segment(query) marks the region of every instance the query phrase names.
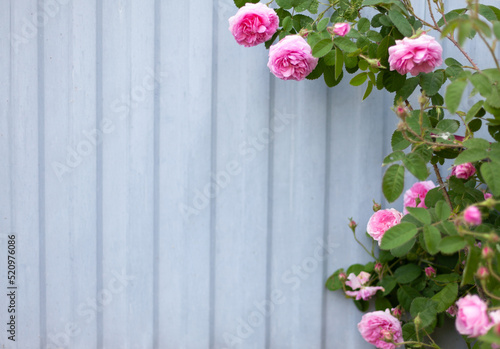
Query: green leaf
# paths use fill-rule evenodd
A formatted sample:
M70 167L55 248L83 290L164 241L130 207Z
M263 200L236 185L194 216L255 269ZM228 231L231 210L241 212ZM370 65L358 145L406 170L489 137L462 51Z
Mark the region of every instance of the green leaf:
M436 126L436 130L437 129L445 133L448 133L452 134L456 132L459 129L460 125L458 121L449 119L443 119L445 120L441 120Z
M292 28L292 17L290 16L288 16L284 18L282 24L282 30L285 32L289 32Z
M446 89L445 98L445 102L448 109L451 114L454 114L457 110L461 100L463 92L467 84L466 80L457 79L450 83Z
M416 241L416 240L414 237L407 242L400 246L392 249L390 251L393 256L396 257L400 258L406 256L408 253L413 247Z
M480 138L472 138L463 142L464 147L469 148L469 149L476 148L485 150L489 148L490 148L490 144L487 140Z
M441 190L437 187L432 189L428 191L425 197L425 203L426 207L434 207L438 201L443 200L444 200L444 198Z
M418 291L411 287L407 285L401 285L397 292L397 296L398 300L401 305L405 310L410 311L411 304L414 299L418 297L421 297L421 295Z
M397 283L396 279L392 276L390 276L386 275L377 285L381 286L384 288L384 292L381 294L384 296L388 295L394 289L397 284Z
M335 67L335 79L339 79L340 75L342 74L343 62L343 55L342 51L338 48L336 48L335 51L335 62L336 60Z
M405 157L406 156L404 152L400 151L395 151L387 156L383 161L382 165L384 166L386 165L394 162L403 160Z
M403 160L404 165L418 180L424 181L429 175L428 168L427 170L426 162L419 154L415 153L409 153Z
M433 278L433 281L437 283L448 283L457 282L461 280L461 275L460 275L456 273L451 273L449 274L445 274L437 275L437 276Z
M366 18L362 17L357 24L358 31L362 33L363 33L367 32L370 28L370 21Z
M461 286L462 287L468 284L475 284L474 276L478 269L480 260L481 250L477 247L473 246L468 250L467 258L464 270L462 279Z
M414 264L407 264L398 268L394 273L397 282L402 284L406 284L411 282L418 278L421 274L422 271L420 267Z
M438 201L435 206L435 211L437 218L441 221L446 221L449 217L451 214L451 210L448 204L444 201Z
M375 301L375 309L378 310L385 311L385 309L391 309L392 307L392 305L388 299L384 297L377 297Z
M484 102L483 100L480 100L471 107L467 113L465 121L468 124L482 109Z
M466 244L466 242L464 238L460 236L448 236L444 238L443 238L439 244L439 249L442 253L447 254L452 254L459 251L464 248L465 248Z
M437 305L435 300L422 297L416 297L412 302L410 308L410 312L413 318L419 317L421 321L421 328L424 328L428 326L435 320L437 314L436 307Z
M409 147L411 143L407 140L404 138L403 134L399 131L395 131L392 136L391 140L391 144L393 151L403 150Z
M353 264L347 269L346 274L348 276L352 273L354 273L356 275L363 271L367 271L365 269L365 265L359 264Z
M485 75L480 73L476 73L470 76L470 80L475 88L477 89L482 96L486 98L487 97L492 93L492 83L490 79Z
M447 310L450 306L454 304L458 295L458 284L454 283L449 283L440 291L431 298L437 304L435 308L438 313Z
M328 87L332 87L338 85L342 79L343 77L343 71L337 79L335 75L335 67L327 66L326 65L324 72L324 78L325 82Z
M411 223L402 222L402 223L396 225L387 230L382 238L380 248L386 250L395 248L400 246L412 239L417 233L417 229L415 225Z
M349 38L341 37L336 37L334 40L334 44L343 51L350 53L354 52L358 49L355 43L348 39Z
M498 197L500 194L500 164L496 162L486 162L481 165L480 172L493 195Z
M401 194L403 190L404 186L404 166L400 165L393 165L388 168L384 175L383 180L382 187L384 195L389 202L394 202Z
M243 7L246 3L257 3L261 0L234 0L235 5L239 8Z
M495 21L499 19L497 17L491 8L485 5L481 4L479 4L479 14L483 16L485 18L490 21Z
M495 35L495 36L499 41L500 39L500 22L497 21L493 23L493 31Z
M434 255L439 252L439 248L438 247L441 240L441 234L437 228L433 226L429 225L425 225L424 228L423 237L424 235L424 241L427 251L432 255Z
M395 92L402 88L404 86L406 79L406 75L402 75L400 74L396 71L384 71L383 74L383 84L385 88L386 88L388 92Z
M477 148L473 148L471 149L467 149L462 152L458 156L455 160L454 164L457 165L466 163L470 162L474 162L482 160L488 157L488 152L484 149Z
M425 224L431 224L431 216L429 212L426 208L418 207L407 207L408 212L413 216L419 221Z
M345 271L343 269L339 269L336 271L327 279L326 284L326 288L332 291L335 291L339 289L342 289L343 285L342 281L340 281L339 276L340 272L341 273Z
M354 86L359 86L363 84L367 79L368 75L366 72L362 72L351 79L350 84Z
M333 41L330 39L323 39L316 43L312 49L312 52L313 56L319 58L324 56L330 52L332 50L333 46Z
M438 71L425 74L420 74L420 84L423 89L426 93L427 96L432 96L436 94L444 83L445 79L444 75L442 71Z
M373 89L373 85L374 86L372 81L369 81L367 85L367 87L362 99L364 100L369 96Z
M309 80L314 80L319 78L324 72L325 67L325 63L323 58L321 58L318 62L318 63L315 69L307 76L305 77Z
M442 233L448 235L453 236L457 236L458 234L458 233L455 226L452 222L448 221L443 221L439 226L440 229Z
M394 101L394 105L398 104L401 99L403 101L409 98L419 83L419 78L417 77L413 77L408 79L407 79L404 84L397 92Z
M317 31L320 32L324 30L325 30L328 25L330 21L330 18L326 17L319 21L317 25Z
M405 37L409 37L413 35L413 29L412 27L404 15L397 11L393 10L389 11L389 17L396 27Z
M447 66L460 66L461 68L462 64L453 58L446 58L448 59L444 59L446 60L444 61Z

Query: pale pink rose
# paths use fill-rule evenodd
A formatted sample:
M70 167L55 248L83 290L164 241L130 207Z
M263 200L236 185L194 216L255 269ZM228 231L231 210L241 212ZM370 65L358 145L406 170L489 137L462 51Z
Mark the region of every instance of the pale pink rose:
M442 64L442 47L434 38L426 34L424 34L419 37L414 39L409 38L405 38L402 40L396 40L396 45L389 47L389 56L390 70L394 70L403 75L407 74L409 72L414 76L415 76L422 72L427 73L431 72L436 67Z
M455 166L452 167L451 176L456 176L457 178L466 179L470 178L472 176L476 173L476 169L472 163L464 163L466 164L462 164Z
M369 273L362 271L357 277L353 272L348 276L348 280L345 284L353 289L353 291L347 291L345 292L348 296L355 297L357 301L361 299L365 300L369 300L373 295L375 295L378 290L384 291L384 288L379 286L364 286L369 281L370 275Z
M335 25L334 23L334 28L333 30L334 34L338 35L343 37L344 36L349 32L351 28L349 23L336 23Z
M396 210L392 208L378 211L373 214L369 220L367 226L367 233L380 245L382 238L387 230L392 227L400 223L403 216L403 214Z
M229 18L229 29L239 44L248 47L255 46L268 40L274 35L279 25L279 19L275 11L264 4L258 3L247 3L245 6L241 7L235 15Z
M391 340L395 343L401 343L403 340L401 324L397 318L391 315L389 309L384 310L386 311L376 311L365 314L358 324L358 329L365 340L369 343L381 349L392 349L397 348L395 344L387 342L386 340Z
M425 203L424 203L427 192L435 187L435 184L431 181L424 181L422 182L418 182L413 185L410 189L405 192L404 197L404 214L407 214L408 212L406 209L406 207L420 207L426 208ZM420 200L418 206L416 204L416 200L418 197Z
M288 35L276 44L271 46L269 52L269 57L268 66L273 74L277 77L283 80L295 80L300 81L306 78L314 69L318 63L318 58L313 57L311 48L304 38L298 35Z
M479 225L482 223L482 219L480 210L475 206L468 206L464 211L464 220L467 224L474 225Z
M456 302L458 309L455 326L457 330L460 334L472 337L477 337L486 334L492 326L493 324L490 320L487 311L487 306L485 302L480 299L477 295L467 295Z
M500 310L496 310L489 313L490 318L494 325L500 324Z

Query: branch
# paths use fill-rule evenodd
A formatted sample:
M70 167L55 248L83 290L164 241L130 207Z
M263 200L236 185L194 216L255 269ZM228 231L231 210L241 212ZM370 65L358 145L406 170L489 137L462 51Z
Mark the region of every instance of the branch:
M451 210L452 212L453 210L453 206L451 202L451 200L447 191L445 187L445 185L440 174L437 164L433 164L433 167L436 174L437 179L440 185L443 195Z

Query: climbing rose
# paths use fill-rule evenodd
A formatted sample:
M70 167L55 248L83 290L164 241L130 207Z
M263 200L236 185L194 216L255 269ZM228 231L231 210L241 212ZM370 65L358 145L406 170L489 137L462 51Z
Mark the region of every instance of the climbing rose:
M426 195L429 190L435 187L435 184L431 181L424 181L422 182L418 182L413 185L410 189L405 192L404 197L404 214L407 214L408 212L406 208L407 207L421 207L426 208L424 201ZM420 201L418 205L416 203L418 197Z
M472 176L476 173L476 169L472 163L464 163L453 167L451 172L451 176L456 176L457 178L466 179L470 178Z
M480 210L475 206L470 206L464 210L464 218L465 222L471 225L479 225L482 223L482 219Z
M490 320L488 316L486 303L476 295L467 295L457 301L458 310L455 323L457 331L461 334L473 337L477 337L486 334L493 324Z
M334 34L341 36L345 36L350 30L351 28L349 24L350 23L336 23L333 30Z
M381 349L392 349L396 348L396 345L386 341L391 340L396 343L403 342L402 331L401 325L398 319L391 315L389 309L384 310L386 311L376 311L365 314L358 324L358 329L365 340L369 343Z
M361 299L365 300L369 300L373 295L375 295L378 290L384 291L384 288L379 286L364 286L369 280L370 274L362 271L357 277L354 273L349 274L348 279L350 281L346 281L345 284L353 289L353 291L346 291L347 296L355 297L357 301Z
M255 4L251 3L247 3L245 6L241 7L235 15L229 18L229 29L239 44L248 47L255 46L270 39L277 30L279 23L279 19L275 11L263 4L259 3Z
M409 72L414 76L415 76L422 72L427 73L431 72L436 67L442 64L442 47L434 38L426 34L424 34L419 37L413 39L409 38L405 38L402 40L396 40L396 45L389 47L389 56L390 70L394 70L403 75L407 74Z
M311 48L304 38L298 35L288 35L270 48L268 66L273 74L277 77L283 80L302 80L314 70L318 62L318 58L313 57Z
M367 233L380 245L382 238L387 230L392 227L400 223L403 216L403 214L392 208L378 211L373 214L369 220L367 226Z

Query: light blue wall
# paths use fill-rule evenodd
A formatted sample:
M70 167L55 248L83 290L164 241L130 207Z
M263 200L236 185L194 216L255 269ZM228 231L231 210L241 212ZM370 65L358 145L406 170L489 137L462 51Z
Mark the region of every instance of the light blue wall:
M57 348L85 349L158 348L369 348L355 329L362 314L341 294L324 290L325 279L336 269L367 258L352 239L346 217L353 217L363 229L370 215L372 198L381 201L382 158L391 150L388 141L397 121L390 110L392 97L375 92L362 103L363 89L350 87L347 80L330 90L320 81L282 82L268 74L266 49L260 47L246 49L237 45L227 29L227 20L236 10L231 0L170 1L152 0L1 0L0 5L0 223L0 260L7 260L6 234L17 235L17 341L9 342L5 331L0 331L0 344L6 349ZM6 324L8 299L0 296L0 319ZM0 286L7 280L6 263L0 263Z

